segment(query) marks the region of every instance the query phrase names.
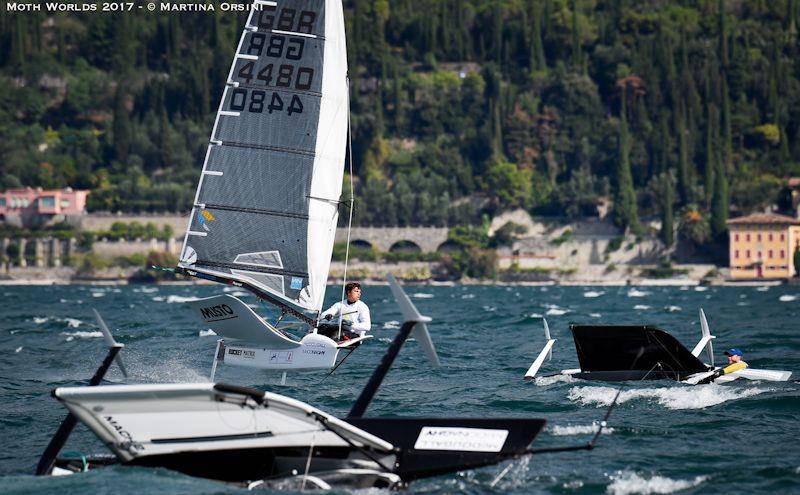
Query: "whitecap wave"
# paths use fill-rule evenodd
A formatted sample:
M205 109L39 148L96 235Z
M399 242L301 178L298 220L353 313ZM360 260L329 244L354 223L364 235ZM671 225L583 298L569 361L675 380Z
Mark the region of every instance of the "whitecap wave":
M474 299L475 297L475 295L473 294L463 294L465 295L461 295L461 299Z
M663 308L668 312L678 312L682 311L682 308L680 306L674 305L670 305Z
M620 394L618 403L639 399L654 400L665 408L673 410L694 409L702 409L730 401L749 397L774 390L765 388L737 388L712 384L707 386L696 386L649 388L625 390ZM611 404L617 392L617 388L597 386L572 387L568 394L568 399L586 405L594 405L598 407L605 407Z
M166 300L167 304L179 303L183 303L195 301L199 300L201 298L190 296L186 297L188 296L169 295Z
M699 286L699 285L694 287L694 291L699 292L704 292L708 290L708 287L704 286Z
M203 330L199 331L199 337L216 336L217 334L216 332L211 329L206 329L208 330Z
M534 384L538 386L548 386L557 383L572 383L578 380L570 375L558 374L557 375L537 377L534 378Z
M74 337L83 338L102 338L103 336L102 332L98 331L77 331L75 332L61 332L60 334L68 337L67 341L70 341L74 339Z
M35 324L39 325L45 323L51 319L48 317L33 317L33 320Z
M492 306L484 305L486 306L482 306L482 309L487 312L494 312L498 309L496 307Z
M22 346L15 348L15 353L19 353L23 350L23 346Z
M542 318L543 316L542 314L538 313L532 313L528 316L531 318Z
M651 293L646 291L641 291L637 289L630 289L627 293L627 297L645 297L647 296Z
M555 308L551 308L546 311L546 315L556 316L560 316L566 314L570 312L571 311L567 309Z
M600 318L603 316L599 313L589 313L589 316L593 318Z
M595 298L600 297L606 293L603 291L586 291L588 292L584 292L583 297L588 298Z
M412 293L411 297L419 299L429 299L434 298L434 295L429 293Z
M138 287L133 290L133 291L139 293L153 293L158 292L159 289L156 287Z
M596 433L599 427L598 422L594 422L590 425L567 425L563 426L559 425L555 425L548 428L548 430L552 435L559 436L591 435ZM614 432L614 428L606 426L602 429L602 434L610 434Z
M622 471L608 477L613 481L607 488L606 493L613 495L646 494L667 494L688 489L699 485L709 478L706 476L698 476L691 480L677 480L662 476L654 475L649 478L646 478L634 472L628 471Z
M151 298L151 300L155 302L161 302L165 301L165 298L162 296L156 296Z
M63 319L58 320L64 322L65 322L69 328L77 328L83 323L81 320L73 318L65 318Z
M769 290L769 286L760 286L756 288L756 291L763 292L765 292Z
M633 309L636 310L647 310L651 309L651 306L647 305L643 305L639 304L641 305L635 305Z
M779 297L779 301L782 302L792 302L796 300L797 299L797 295L783 295Z
M382 329L387 330L392 329L396 329L400 328L400 323L399 321L391 320L393 321L388 321L383 323Z
M92 292L91 295L96 298L105 297L106 293L104 292Z

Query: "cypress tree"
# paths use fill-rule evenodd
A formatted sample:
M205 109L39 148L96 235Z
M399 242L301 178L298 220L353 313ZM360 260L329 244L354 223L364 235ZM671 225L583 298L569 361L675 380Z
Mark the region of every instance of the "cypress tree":
M679 154L678 183L680 197L682 205L686 205L692 202L691 185L691 175L689 159L689 149L687 139L685 111L682 106L677 119L677 129L679 148Z
M719 58L724 72L728 66L728 49L727 30L726 9L725 0L718 0L718 27L719 32L718 34Z
M127 107L127 96L122 84L118 84L115 94L114 102L113 121L112 127L113 133L113 139L114 155L117 160L123 164L126 160L130 151L131 129L129 114Z
M633 183L629 158L629 139L627 117L626 91L623 85L622 92L622 97L618 143L618 157L616 169L616 184L617 188L614 205L615 220L618 225L624 228L630 228L633 233L640 233L641 227L638 217L636 199Z
M670 247L674 242L674 213L673 209L674 199L674 191L672 181L672 174L668 172L668 173L664 175L664 183L662 213L661 219L662 221L662 225L660 233L660 237L666 247Z
M572 46L572 63L575 70L581 66L581 51L580 32L578 22L578 17L576 0L572 0L571 3L572 16L571 20L572 24L571 28Z
M800 244L795 245L795 250L793 256L794 267L796 272L796 276L800 277Z
M727 229L727 225L729 201L728 181L727 180L726 168L722 160L716 159L717 164L714 178L715 186L712 200L711 219L711 232L714 239L720 242Z
M503 29L502 7L501 0L495 0L494 5L494 14L493 12L494 26L493 32L494 38L493 45L495 62L499 65L502 61Z
M713 104L709 102L708 106L706 128L705 147L704 180L705 198L706 206L710 208L714 190L714 176L716 139L716 128L718 117L716 108Z
M723 141L722 145L723 155L723 166L727 169L731 168L733 159L732 154L732 133L730 99L728 92L727 78L723 73L722 78L722 121Z
M532 50L531 48L532 61L531 65L532 69L539 71L544 71L547 69L547 65L543 45L541 27L543 10L538 2L536 2L534 13L532 33Z

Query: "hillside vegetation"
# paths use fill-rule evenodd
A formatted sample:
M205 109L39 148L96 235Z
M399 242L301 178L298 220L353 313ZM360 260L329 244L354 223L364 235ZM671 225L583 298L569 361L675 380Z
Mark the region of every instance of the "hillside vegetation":
M751 212L780 200L786 175L800 175L800 7L797 0L705 0L665 2L658 0L345 0L352 99L353 155L356 173L356 222L367 225L451 225L480 223L480 215L520 206L535 213L575 217L596 214L600 198L612 199L615 222L640 233L642 216L661 216L667 225L680 221L681 231L700 245L722 238L729 214ZM88 14L1 13L0 90L0 188L28 186L91 188L91 210L182 211L190 209L214 114L246 14L214 13L148 14ZM673 229L663 229L662 240L671 245Z

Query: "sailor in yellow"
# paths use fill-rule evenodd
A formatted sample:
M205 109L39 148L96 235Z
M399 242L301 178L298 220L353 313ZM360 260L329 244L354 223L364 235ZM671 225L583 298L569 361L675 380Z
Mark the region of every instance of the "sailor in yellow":
M743 354L741 350L737 348L732 348L724 352L728 359L728 366L719 369L698 383L703 384L710 383L722 376L730 374L747 368L747 363L742 360Z

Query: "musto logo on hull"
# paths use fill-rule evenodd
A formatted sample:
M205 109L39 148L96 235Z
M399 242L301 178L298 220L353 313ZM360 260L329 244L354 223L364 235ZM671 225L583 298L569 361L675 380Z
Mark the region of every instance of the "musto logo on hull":
M231 307L226 304L216 305L216 306L201 308L200 309L202 316L206 321L218 321L224 319L236 318L237 317Z

